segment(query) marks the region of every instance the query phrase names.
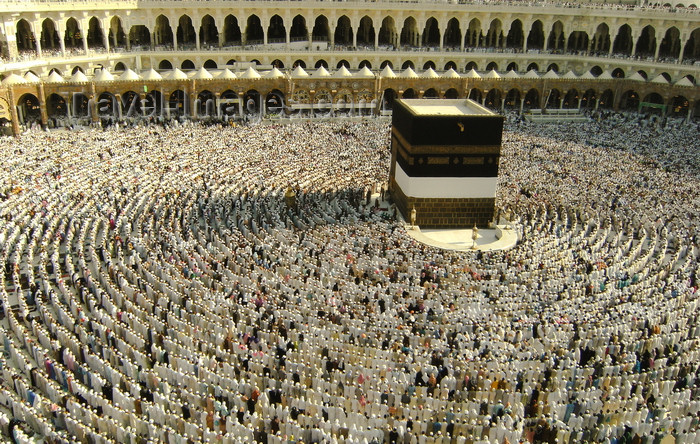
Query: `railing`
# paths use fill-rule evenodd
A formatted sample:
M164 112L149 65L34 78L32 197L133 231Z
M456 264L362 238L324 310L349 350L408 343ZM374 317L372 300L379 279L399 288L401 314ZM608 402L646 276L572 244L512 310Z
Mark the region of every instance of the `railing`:
M688 7L668 7L652 5L638 5L636 0L627 0L622 4L613 4L566 1L496 0L348 0L298 0L310 3L371 3L375 4L388 3L459 5L496 6L515 6L553 8L593 9L632 11L650 11L695 14L700 13L700 8L692 4ZM95 7L99 9L115 6L119 9L140 8L147 7L151 5L161 7L165 4L206 4L208 7L248 1L263 3L298 2L293 0L141 0L48 0L4 0L2 5L11 7L15 6L22 10L29 10L33 7L55 6L69 8L82 8ZM688 3L678 0L674 0L675 4L683 4Z
M417 53L428 52L437 52L487 55L508 54L523 54L523 48L481 47L466 47L462 50L458 47L422 47L402 46L397 48L389 45L381 45L377 47L364 45L353 46L338 44L319 49L310 48L291 51L296 52L323 53L334 52L364 52L368 53L389 52ZM37 60L71 58L102 54L120 54L132 56L136 56L140 53L165 52L172 52L175 48L171 45L157 45L153 48L149 45L132 45L128 52L125 47L110 47L109 51L102 47L94 47L89 49L87 53L81 48L66 48L64 55L59 49L42 49L42 54L39 58L34 50L23 50L14 58L0 58L0 62L7 63L27 62ZM560 50L539 50L527 50L527 55L535 55L565 57L583 57L598 58L602 60L611 59L661 64L679 64L678 59L674 57L661 56L655 61L653 57L645 55L629 55L621 53L610 53L606 51L599 51L588 53L578 50L564 51ZM229 52L233 50L247 52L280 52L279 46L269 46L269 44L276 44L285 43L285 39L268 39L268 45L264 45L263 40L252 40L243 45L239 42L226 42L220 47L216 45L204 45L198 50L193 44L178 44L178 52ZM688 58L679 63L686 66L690 65L699 66L700 61L693 58Z

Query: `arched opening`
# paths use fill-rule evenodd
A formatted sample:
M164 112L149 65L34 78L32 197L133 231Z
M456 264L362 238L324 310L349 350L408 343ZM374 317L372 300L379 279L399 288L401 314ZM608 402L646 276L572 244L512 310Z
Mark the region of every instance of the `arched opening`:
M619 106L621 110L637 110L639 107L640 99L639 94L635 91L629 90L624 92L621 98Z
M644 78L644 80L648 80L648 74L643 70L638 70L637 72L640 76Z
M196 37L195 30L193 26L191 18L187 15L182 15L179 19L178 23L177 32L177 40L179 49L194 49L196 46Z
M467 72L471 70L478 71L478 65L475 61L471 61L467 63L465 67L465 72Z
M246 92L243 99L244 107L244 113L249 116L255 115L259 115L260 109L260 93L256 90L253 89Z
M635 55L639 57L653 57L655 53L656 48L656 44L655 29L650 25L648 25L643 28L640 36L637 41Z
M78 23L75 18L72 17L67 20L66 24L66 28L64 36L64 45L66 49L83 48L83 36Z
M150 48L151 44L151 36L150 32L146 26L142 25L135 25L131 27L129 34L129 47L133 50L137 50L141 48ZM172 49L172 39L170 42L166 44L158 45L161 48ZM172 33L170 35L172 38Z
M299 59L294 62L293 63L292 68L301 67L302 69L306 69L306 65L305 61Z
M283 19L278 15L273 15L270 20L267 31L267 43L286 43L286 28Z
M348 61L343 59L344 60L339 61L336 66L336 69L339 69L344 66L347 69L351 68L350 67L350 65Z
M460 48L462 40L462 35L458 19L452 17L448 22L444 37L444 47L449 48Z
M388 60L383 60L380 65L380 69L384 69L387 65L390 69L393 69L393 64L392 62Z
M641 102L656 104L657 105L664 105L664 100L662 96L657 93L649 93ZM645 114L650 114L663 115L664 110L656 107L642 106L641 109Z
M89 48L104 47L104 36L100 22L96 17L92 17L88 22L87 41Z
M261 62L257 59L254 59L250 60L250 62L255 64L256 66L261 65Z
M177 117L184 116L188 115L189 108L187 98L187 96L184 91L178 89L178 90L173 91L170 95L168 103L169 107L169 112L171 117Z
M57 68L51 68L49 72L49 76L55 72L56 73L60 76L62 76L62 72Z
M504 107L512 109L519 109L520 103L521 94L519 90L514 88L507 92L505 98Z
M76 66L72 69L71 74L71 75L75 75L77 72L81 72L81 73L85 74L85 72L83 68L79 66Z
M117 72L122 72L126 70L126 66L123 62L119 62L115 64L114 71Z
M613 78L625 78L625 72L620 68L618 67L614 69L611 74Z
M402 98L409 99L416 98L417 95L414 89L410 88L406 90L405 90L402 95Z
M444 97L448 99L455 99L459 98L459 92L454 88L449 88L449 89L445 91L445 93Z
M242 41L242 35L238 21L236 17L230 14L225 17L224 22L224 46L236 46L241 45Z
M561 92L557 89L552 89L549 93L546 102L546 108L549 109L556 109L560 108L561 102L560 104Z
M556 73L560 72L559 71L559 68L557 64L555 63L551 63L547 68L546 72L553 71Z
M158 69L163 71L166 70L171 70L173 69L173 65L172 64L169 60L166 59L159 62Z
M141 107L141 100L140 95L133 91L128 91L123 93L121 97L122 103L122 117L133 118L141 116L142 112Z
M47 110L47 115L49 119L62 119L68 116L68 106L65 99L58 94L54 93L48 97L46 102Z
M168 18L163 15L159 15L156 19L155 26L153 34L154 45L157 47L164 47L168 49L173 48L173 33ZM132 26L132 33L134 29ZM133 47L133 40L132 45Z
M490 48L499 48L503 47L504 42L504 38L501 21L498 19L494 19L491 23L484 42L483 46Z
M563 25L561 21L557 20L552 26L547 41L547 49L552 52L557 53L564 49L565 39Z
M210 15L207 14L202 18L199 33L200 46L204 47L215 48L219 47L219 33L214 18Z
M103 92L98 96L97 107L97 113L100 120L116 121L119 117L119 102L115 95L109 92Z
M218 69L218 65L214 60L210 59L209 59L204 62L203 67L208 70L213 70Z
M675 61L679 57L681 48L680 31L674 26L667 30L660 44L659 51L659 58L662 60Z
M684 51L683 52L683 59L685 63L693 63L699 59L700 59L700 28L696 28L690 35L690 36L686 42Z
M506 71L513 71L517 72L518 70L518 66L516 62L512 62L510 63L509 63L506 69Z
M525 95L523 104L523 108L528 109L533 109L540 108L540 99L538 89L532 88Z
M314 26L312 32L312 40L319 42L329 42L331 34L327 17L323 15L319 15L315 20Z
M378 44L381 46L390 47L392 48L397 46L398 42L398 32L397 32L394 20L391 16L388 16L383 19L379 32L378 39Z
M300 15L296 15L292 21L292 25L290 29L290 41L294 42L303 41L308 41L308 30L306 24L305 18Z
M609 28L606 23L602 23L598 25L598 26L594 35L593 40L591 43L591 52L594 54L608 54L610 47L610 39Z
M397 94L395 90L390 88L384 90L382 102L382 109L387 111L392 109L394 100L397 98Z
M374 46L375 33L372 20L369 16L364 16L360 21L360 25L358 29L357 38L357 44L363 46Z
M527 67L527 72L532 71L538 72L539 71L539 67L537 63L531 62Z
M404 70L408 69L410 67L411 69L415 69L415 66L413 62L409 60L406 60L402 65L401 69Z
M486 95L484 105L492 109L496 110L501 109L502 101L502 91L498 89L494 88L489 91Z
M285 98L284 94L278 89L274 89L266 95L265 103L266 113L269 115L278 115L282 114L284 110Z
M281 60L277 59L276 59L272 61L271 65L275 68L279 69L283 69L285 65L284 64Z
M121 18L115 16L111 18L108 36L109 41L112 48L124 48L126 44L127 37L122 26ZM150 46L150 32L148 32L149 37L148 39L148 43Z
M453 61L449 61L445 64L444 69L446 71L447 71L451 69L455 71L457 71L457 66L455 62Z
M594 76L596 77L600 76L603 72L602 68L599 66L595 65L590 69L590 73Z
M571 109L578 108L580 95L576 89L572 89L568 91L564 97L563 108Z
M195 65L192 61L188 59L189 60L184 60L181 64L181 70L186 71L191 71L196 69L195 66Z
M217 113L216 104L216 100L214 95L211 91L205 90L199 93L196 99L194 108L198 118L211 118L215 117Z
M479 19L475 18L470 21L466 34L465 32L465 48L473 48L478 47L482 45L483 35L481 27L481 23Z
M85 94L81 93L76 93L71 96L71 104L70 104L72 112L71 113L73 118L86 118L90 116L90 102L88 98Z
M439 26L437 21L434 17L430 17L427 21L422 35L422 43L424 47L440 47L440 31Z
M573 31L569 36L567 44L567 48L568 52L572 53L576 53L580 52L583 53L587 52L589 40L587 33L580 31Z
M506 38L506 47L518 50L519 51L523 49L524 34L523 32L522 23L518 18L511 23L510 29Z
M17 22L16 29L16 42L17 48L20 53L23 52L36 51L36 39L31 27L29 23L24 19L22 19Z
M329 66L327 61L323 59L319 59L315 64L315 68L317 69L321 67L323 67L327 70Z
M439 94L437 90L433 88L430 88L425 91L424 90L423 98L438 98L439 96Z
M220 115L226 118L231 118L239 113L239 100L238 96L233 90L227 90L221 93L220 99L219 108Z
M592 89L587 89L581 98L580 108L587 108L591 109L595 107L596 102L597 98L596 91Z
M483 97L483 93L480 89L476 88L472 88L469 94L469 99L470 99L479 103L482 103Z
M423 70L426 70L431 69L435 70L436 66L434 62L429 60L430 61L426 61L423 66Z
M60 47L59 36L54 22L51 18L47 18L43 20L40 40L42 49L49 50L58 50Z
M343 15L338 19L336 27L334 34L334 41L335 45L346 46L352 46L353 42L353 32L350 20L347 16Z
M259 17L256 15L250 15L247 20L247 24L245 32L245 36L246 44L252 45L261 44L263 43L264 36L264 32Z
M600 108L604 108L608 109L613 107L614 94L612 90L611 89L607 89L602 93L598 102L598 107Z
M498 71L498 65L495 61L491 61L493 62L488 63L486 67L486 71Z
M527 49L533 49L540 50L544 49L545 39L542 22L540 20L536 20L532 25L529 33L527 39Z
M400 41L401 46L417 47L419 43L419 39L420 33L419 33L416 20L412 17L407 17L404 21L403 27L401 32Z
M358 66L359 69L364 69L362 68L366 67L369 69L373 68L372 67L371 63L367 60L364 60L360 62Z
M617 54L626 55L631 55L633 47L631 28L629 25L625 24L619 28L618 33L613 43L613 52Z

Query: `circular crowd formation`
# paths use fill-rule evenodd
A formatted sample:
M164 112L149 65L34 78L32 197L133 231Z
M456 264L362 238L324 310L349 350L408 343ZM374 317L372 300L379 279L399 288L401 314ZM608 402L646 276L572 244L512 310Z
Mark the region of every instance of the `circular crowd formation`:
M413 241L386 194L390 156L388 123L375 120L217 127L194 124L24 133L18 138L0 138L2 189L0 194L1 302L2 371L0 424L15 442L445 443L588 442L698 442L700 369L697 277L700 204L700 147L697 123L652 121L635 115L608 114L588 123L539 125L509 119L504 134L497 205L521 238L515 248L497 253L443 251Z

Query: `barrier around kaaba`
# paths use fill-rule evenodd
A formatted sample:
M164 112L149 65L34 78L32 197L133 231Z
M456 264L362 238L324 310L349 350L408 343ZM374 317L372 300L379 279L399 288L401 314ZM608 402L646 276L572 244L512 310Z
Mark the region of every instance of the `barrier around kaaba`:
M392 155L389 184L392 196L404 218L409 220L412 209L416 209L416 225L428 228L487 227L494 218L495 202L504 118L473 101L466 99L402 99L395 102L392 121Z

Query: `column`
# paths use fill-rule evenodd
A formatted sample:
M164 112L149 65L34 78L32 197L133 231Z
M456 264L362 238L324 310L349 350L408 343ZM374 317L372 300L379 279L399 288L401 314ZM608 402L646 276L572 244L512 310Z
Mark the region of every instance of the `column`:
M88 46L88 36L89 22L86 20L82 20L80 23L81 27L80 32L82 37L83 47L84 53L87 54L89 49Z
M658 43L656 45L654 56L654 60L655 62L658 61L659 54L661 45L662 44Z
M8 48L8 55L11 60L18 57L18 51L16 38L16 30L14 22L10 21L11 22L5 22L4 25L6 36ZM12 108L15 106L11 105L10 107ZM14 129L14 122L13 127Z
M519 114L522 114L524 106L524 98L520 98L520 105Z
M64 41L65 33L65 21L58 21L57 26L58 24L58 29L57 29L59 44L63 58L64 57L66 56L65 45L65 39Z
M46 105L44 85L42 81L38 86L39 92L38 96L40 108L40 115L42 126L46 126L48 122L48 118Z
M581 107L582 97L579 97L577 107L577 108L579 111Z
M178 43L177 30L177 26L173 32L172 29L173 29L171 25L172 36L173 34L173 50L176 51L178 50Z
M196 49L199 51L201 49L200 42L200 34L195 28L195 33Z
M505 98L502 98L501 101L501 110L503 113L505 106Z
M563 97L561 98L560 99L560 104L559 109L563 109L563 105L564 99Z
M103 42L106 52L110 52L109 30L109 26L105 26L105 22L102 23L103 35Z
M14 93L12 85L8 89L8 93L9 105L12 122L13 135L17 138L20 134L19 117L18 113L18 109L16 105Z
M35 30L39 30L39 32L34 32L37 57L42 57L41 36L41 32L40 32L42 28L41 22L37 21L36 21L34 22L33 23L33 29Z
M685 50L687 43L688 43L688 39L686 39L685 44L684 42L681 46L681 48L677 62L678 64L682 63Z
M374 49L377 50L378 48L379 31L378 29L375 33L374 44Z
M694 110L695 106L695 101L691 101L693 100L689 101L688 113L687 114L686 122L689 123L693 115Z

